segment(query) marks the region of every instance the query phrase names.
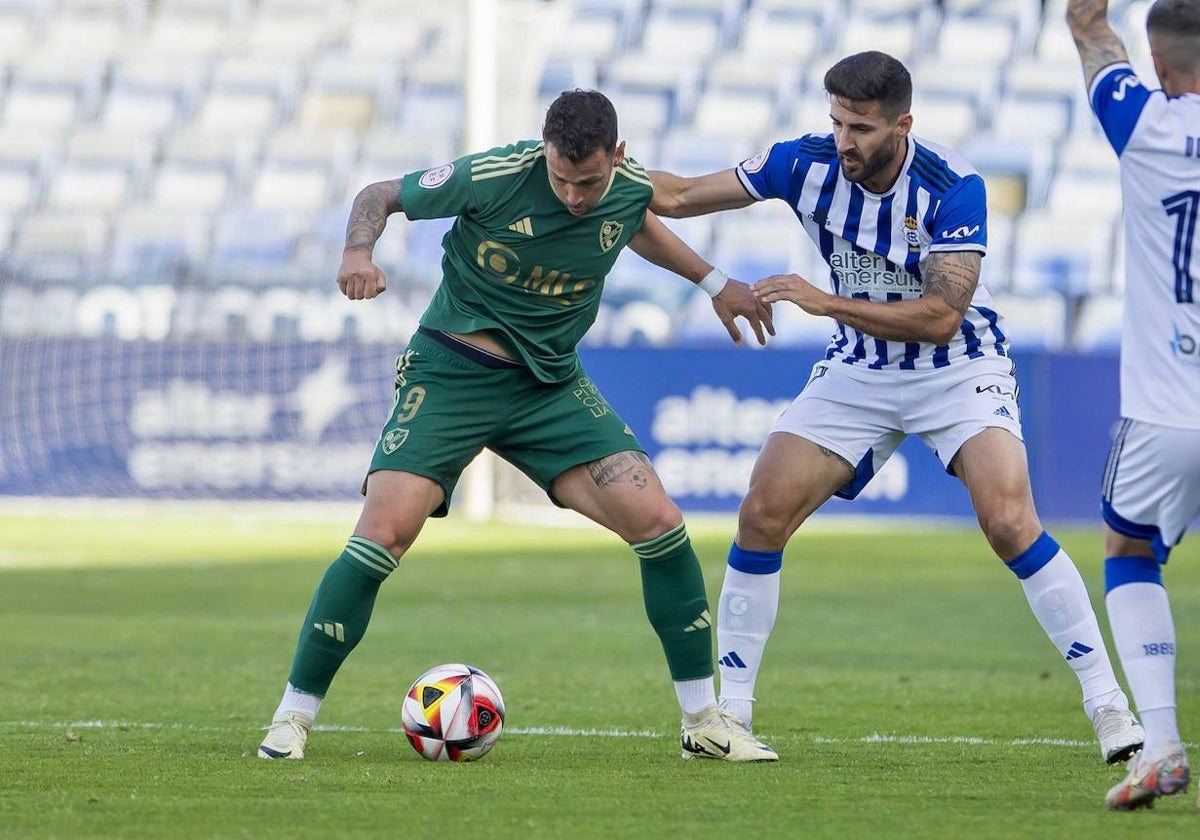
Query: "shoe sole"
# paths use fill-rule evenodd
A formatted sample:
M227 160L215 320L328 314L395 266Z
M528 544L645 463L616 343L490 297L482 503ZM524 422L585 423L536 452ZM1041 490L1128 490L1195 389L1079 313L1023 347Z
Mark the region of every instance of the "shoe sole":
M1111 765L1126 762L1138 752L1142 750L1145 742L1138 742L1121 748L1120 748L1105 759L1107 764Z
M260 746L257 754L259 758L269 760L279 760L283 759L290 760L298 760L303 759L303 754L296 754L293 750L285 753L276 751L264 746Z

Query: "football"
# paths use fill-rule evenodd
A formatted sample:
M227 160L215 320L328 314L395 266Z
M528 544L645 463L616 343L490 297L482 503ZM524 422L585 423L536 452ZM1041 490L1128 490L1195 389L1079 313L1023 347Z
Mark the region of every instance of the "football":
M503 698L495 682L480 669L464 664L453 663L435 666L416 679L405 696L402 709L402 724L405 735L416 752L426 759L434 761L471 761L480 759L490 751L502 733L505 715Z

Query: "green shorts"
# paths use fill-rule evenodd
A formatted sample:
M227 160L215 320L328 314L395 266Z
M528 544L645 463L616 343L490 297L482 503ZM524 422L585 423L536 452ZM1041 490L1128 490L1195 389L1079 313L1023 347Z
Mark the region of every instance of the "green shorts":
M566 470L623 451L644 451L628 425L615 413L581 367L564 383L547 384L536 379L525 366L498 359L440 334L431 335L423 330L414 334L406 351L397 361L394 405L374 452L369 472L384 470L403 471L434 479L444 490L446 499L432 516L445 516L454 487L466 466L485 446L521 470L549 494L552 481Z

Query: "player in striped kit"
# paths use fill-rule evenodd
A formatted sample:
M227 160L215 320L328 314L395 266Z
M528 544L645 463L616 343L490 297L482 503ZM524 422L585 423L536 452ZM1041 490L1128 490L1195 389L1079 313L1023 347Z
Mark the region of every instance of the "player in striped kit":
M783 142L729 170L691 178L653 171L654 211L667 216L688 216L741 207L771 198L787 201L830 267L831 295L795 274L774 276L754 284L755 292L766 302L791 301L812 314L832 317L838 324L823 359L817 362L804 389L776 423L756 462L729 555L717 618L722 704L750 725L756 678L777 611L783 548L796 529L833 494L853 500L908 434L918 435L965 485L990 546L1018 577L1037 620L1080 680L1085 710L1093 724L1106 762L1125 760L1141 746L1143 735L1117 682L1083 581L1071 559L1042 527L1033 502L1017 402L1017 387L1002 318L978 278L986 243L986 192L980 175L955 151L911 135L911 77L901 62L880 52L863 52L838 61L824 76L834 131Z
M1111 809L1126 810L1151 805L1156 798L1185 792L1190 780L1190 768L1177 725L1175 683L1176 634L1161 567L1191 521L1200 513L1200 265L1200 0L1157 0L1147 14L1150 49L1161 89L1149 89L1134 72L1123 44L1108 22L1106 0L1070 0L1066 17L1080 54L1091 105L1120 161L1126 255L1125 308L1120 367L1121 425L1108 459L1102 494L1107 609L1116 647L1146 731L1145 749L1130 761L1126 777L1109 791L1105 799Z

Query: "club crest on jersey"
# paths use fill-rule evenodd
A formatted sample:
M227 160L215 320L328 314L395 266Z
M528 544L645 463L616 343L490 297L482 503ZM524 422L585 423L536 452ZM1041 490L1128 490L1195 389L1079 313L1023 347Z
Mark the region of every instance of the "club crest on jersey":
M918 231L918 223L916 218L912 216L906 216L904 219L904 238L910 251L920 251L920 239Z
M385 455L393 454L397 450L403 445L410 433L408 429L398 429L390 429L382 438L381 445L382 450Z
M603 251L606 252L612 249L619 239L623 231L623 223L612 221L604 221L600 227L599 236L600 245Z
M454 163L449 163L444 165L425 171L419 179L419 183L422 188L433 189L439 187L449 179L454 170Z
M744 171L748 173L755 173L762 169L769 155L769 151L764 151L749 158L742 162L741 166Z

